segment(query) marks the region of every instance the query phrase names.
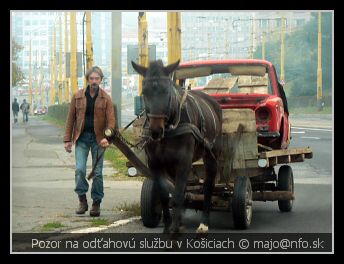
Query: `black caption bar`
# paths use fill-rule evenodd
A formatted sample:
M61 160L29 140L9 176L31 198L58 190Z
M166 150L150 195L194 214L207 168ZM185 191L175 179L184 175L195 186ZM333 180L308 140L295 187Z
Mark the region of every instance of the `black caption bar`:
M175 239L170 239L169 235L150 233L107 233L85 234L72 234L24 233L14 233L12 236L12 252L162 252L167 251L180 252L332 252L332 233L271 233L267 234L263 233L237 233L233 234L229 233L210 233L206 235L199 236L198 234L183 234Z

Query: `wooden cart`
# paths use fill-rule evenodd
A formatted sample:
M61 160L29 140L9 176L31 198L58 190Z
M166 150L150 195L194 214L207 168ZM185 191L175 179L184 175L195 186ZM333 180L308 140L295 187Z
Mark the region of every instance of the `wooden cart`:
M232 211L234 226L239 229L245 229L249 227L252 219L252 201L277 201L280 211L287 212L291 211L295 197L293 173L292 169L288 164L296 162L302 162L306 159L312 158L312 151L309 147L274 150L257 143L256 123L254 111L250 109L223 109L223 146L222 153L218 161L218 173L215 180L215 186L212 198L212 210L219 210ZM141 214L144 225L148 227L156 227L161 219L161 208L158 201L152 180L148 178L143 183L141 195ZM185 198L185 207L202 210L204 197L203 192L203 185L205 172L203 162L199 160L193 164L186 189ZM274 169L276 165L280 165L277 175ZM170 182L172 192L174 183ZM140 153L142 162L142 154Z

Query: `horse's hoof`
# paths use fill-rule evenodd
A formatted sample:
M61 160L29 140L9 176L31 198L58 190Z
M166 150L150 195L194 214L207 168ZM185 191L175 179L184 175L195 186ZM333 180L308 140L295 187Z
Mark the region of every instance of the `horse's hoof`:
M171 232L170 227L164 227L163 232L163 234L170 234Z
M169 233L169 238L172 240L177 240L183 235L179 232L179 228L178 230L171 230L170 235Z
M197 233L201 234L208 233L208 226L202 223L201 223L197 229L196 232Z
M180 225L179 228L179 232L182 233L186 233L187 228L186 227L185 225Z

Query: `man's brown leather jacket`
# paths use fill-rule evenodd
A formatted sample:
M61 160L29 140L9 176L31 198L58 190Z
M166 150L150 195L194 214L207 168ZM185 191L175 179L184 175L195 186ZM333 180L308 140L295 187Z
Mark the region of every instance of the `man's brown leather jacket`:
M64 142L71 142L75 143L84 129L85 119L86 106L87 100L85 94L86 89L78 91L72 98L67 118L66 127L64 138ZM96 136L97 143L99 144L104 137L103 133L106 128L115 128L115 118L114 109L111 98L102 88L99 88L98 96L95 101L94 110L94 128Z

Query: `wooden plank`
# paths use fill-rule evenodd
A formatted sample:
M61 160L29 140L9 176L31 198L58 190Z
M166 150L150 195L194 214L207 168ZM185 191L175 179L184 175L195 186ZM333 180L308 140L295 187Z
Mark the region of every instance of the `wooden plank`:
M238 77L233 77L231 78L221 78L211 79L208 83L204 88L204 90L211 89L227 89L228 91L233 88L236 84L238 79Z
M277 160L278 164L285 163L290 163L291 161L291 157L290 155L286 155L284 156L277 156Z
M246 168L258 168L258 159L249 159L247 160L246 161Z
M267 167L274 166L277 164L278 164L277 159L277 157L270 157L269 159L268 157L268 162Z
M235 177L240 176L254 177L259 176L264 174L264 168L249 168L245 169L237 169L233 170L231 175L230 182L234 182Z
M241 133L243 134L235 133L230 133L227 138L229 146L223 146L226 148L230 148L224 151L228 151L228 155L230 159L229 162L232 162L232 167L235 169L250 167L257 167L257 165L252 165L253 160L257 160L258 157L257 138L255 133ZM223 156L222 159L223 161Z
M291 162L303 162L305 158L305 154L299 154L297 155L292 155L291 158Z
M256 132L256 125L255 112L251 109L224 109L222 110L223 116L223 120L222 129L223 133L230 133L237 132L237 130L240 124L244 125L243 126L243 131L241 132Z
M313 153L305 153L305 158L308 159L312 159L313 157Z
M308 154L312 153L312 152L311 148L307 147L303 148L294 148L288 149L274 150L263 152L260 153L260 158L266 158L278 156L292 155L299 154Z
M253 192L252 195L252 199L255 201L267 201L286 200L295 200L295 197L293 193L289 191L270 191L268 192Z
M202 194L195 194L190 192L186 192L185 194L185 198L189 201L204 201L204 195ZM217 196L212 196L211 198L211 202L216 202L220 200L221 200L221 198Z

